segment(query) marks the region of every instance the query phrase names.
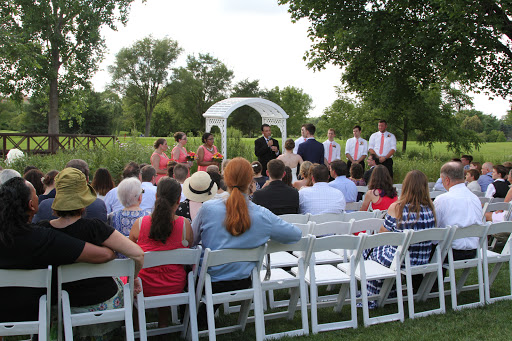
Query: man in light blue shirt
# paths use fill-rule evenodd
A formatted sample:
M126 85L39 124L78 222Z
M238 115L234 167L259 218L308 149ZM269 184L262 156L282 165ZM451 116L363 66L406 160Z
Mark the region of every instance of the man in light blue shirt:
M491 162L487 162L482 165L482 169L481 172L482 174L477 181L479 185L480 184L482 192L486 192L488 185L495 181L492 177L493 165Z
M355 183L346 177L348 170L347 164L343 161L339 160L331 161L330 168L330 175L336 180L330 181L329 186L337 189L343 193L346 202L356 202L357 198L358 191Z

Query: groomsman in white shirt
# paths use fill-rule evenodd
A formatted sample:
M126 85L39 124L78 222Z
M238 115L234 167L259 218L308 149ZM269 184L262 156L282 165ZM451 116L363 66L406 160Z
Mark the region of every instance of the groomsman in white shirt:
M345 154L347 158L347 166L350 171L351 163L359 163L365 169L364 161L368 154L368 143L365 139L361 138L361 126L357 125L353 127L353 135L354 137L347 140L345 148Z
M393 161L392 157L396 150L396 137L390 132L386 131L387 127L387 122L384 120L380 120L378 124L378 132L372 134L369 141L369 146L368 153L377 155L380 164L384 165L388 170L392 178L393 176Z
M293 142L295 142L295 146L292 153L297 154L299 145L307 140L306 133L305 125L304 123L301 127L301 137L300 137Z
M324 151L324 156L328 163L329 165L332 161L337 160L341 160L341 149L340 145L336 142L334 141L335 135L335 130L331 128L328 131L328 138L324 143L323 141Z

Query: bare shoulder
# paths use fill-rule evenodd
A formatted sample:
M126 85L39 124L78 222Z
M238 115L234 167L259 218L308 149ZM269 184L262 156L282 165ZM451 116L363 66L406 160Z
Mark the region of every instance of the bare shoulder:
M391 216L394 217L396 217L398 212L399 207L396 201L389 206L387 213Z

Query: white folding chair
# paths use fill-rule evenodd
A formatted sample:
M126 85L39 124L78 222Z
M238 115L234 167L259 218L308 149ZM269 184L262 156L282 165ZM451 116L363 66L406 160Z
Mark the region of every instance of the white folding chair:
M500 300L507 300L512 299L512 260L511 262L512 246L511 238L510 236L501 253L497 253L493 251L488 250L487 243L484 243L483 259L484 273L484 283L486 303L490 304ZM495 279L504 262L509 262L509 275L510 277L509 282L510 292L509 294L497 297L491 297L490 293L490 289ZM504 221L506 222L492 223L489 227L487 234L490 235L507 232L512 236L512 222L508 221ZM491 274L489 276L489 264L495 264Z
M443 266L449 270L450 291L453 311L471 307L483 306L485 302L484 297L483 268L483 259L482 254L483 244L487 242L487 235L488 225L472 225L467 227L461 228L454 226L455 230L452 234L452 240L471 237L476 237L479 239L478 244L476 258L453 261L453 254L452 243L450 242L448 253L448 263ZM469 274L470 269L476 267L477 271L478 281L479 301L462 305L458 305L457 300L457 295L463 290L470 290L474 289L475 285L464 286ZM464 269L457 282L455 276L455 270Z
M317 237L329 235L344 235L349 234L353 221L353 220L348 222L340 221L334 221L322 223L317 223L313 224L310 233ZM326 250L319 251L314 253L315 260L316 264L335 264L345 261L345 255L343 249L336 249L336 251ZM294 255L298 256L298 252L294 252Z
M347 274L354 274L356 278L361 284L361 296L362 300L364 325L367 326L379 323L399 320L404 322L404 312L401 287L401 273L400 269L403 258L402 253L407 247L408 242L410 238L410 229L403 232L389 232L366 236L362 243L362 249L372 249L380 246L387 245L396 246L396 252L390 268L382 265L372 260L361 260L360 265L354 271L351 263L340 263L337 267ZM398 289L397 291L397 298L398 312L393 314L383 315L370 318L369 314L368 301L377 299L377 306L382 306L394 283ZM385 280L378 295L369 297L367 295L367 281L372 280Z
M447 193L446 191L430 191L432 192L428 192L430 193L430 197L431 199L435 199L438 196L442 194Z
M393 184L393 188L394 187L398 190L396 191L400 190L401 192L402 188L402 184L401 183L399 184Z
M433 189L436 183L437 182L428 182L428 187L430 191Z
M24 270L11 269L13 270L0 270L0 288L5 287L46 288L46 293L39 298L38 321L0 322L0 336L26 335L37 334L40 341L45 341L50 339L50 316L51 294L52 265L46 269Z
M490 203L491 199L491 198L482 197L478 197L482 205L483 206L488 203Z
M337 214L333 213L323 213L325 214L309 215L309 222L322 223L336 221L343 221L344 213Z
M152 336L172 333L182 331L182 337L186 336L188 326L190 322L192 340L198 340L198 333L196 303L195 298L195 280L197 276L198 267L201 254L201 247L195 249L184 249L184 248L166 251L161 251L145 252L143 269L172 264L181 265L189 265L193 266L193 270L188 273L188 292L158 296L144 297L144 289L142 284L142 290L137 296L135 304L138 313L139 327L139 332L135 332L135 338L140 337L140 341L146 341L148 336ZM180 305L186 305L185 313L182 324L163 328L147 329L146 318L146 310L163 307L179 306Z
M381 211L354 211L356 212L352 212L346 213L344 214L343 221L349 221L353 219L355 220L355 221L364 219L375 218L377 213Z
M313 254L310 261L309 270L306 274L305 280L310 287L311 315L312 332L315 334L322 331L336 330L346 328L357 328L356 286L355 273L356 265L348 274L329 264L319 265L315 265L314 254L337 247L341 247L350 253L349 263L344 264L358 264L362 254L363 249L361 248L362 242L366 236L364 234L360 236L342 235L328 236L316 239L315 243L312 250ZM350 291L351 316L350 320L321 324L318 323L318 306L335 306L335 311L340 313L346 298ZM335 299L330 296L318 297L318 286L327 286L341 284L340 290ZM292 272L297 273L297 268L292 268Z
M474 194L479 197L485 197L486 192L478 191L470 191Z
M130 259L116 259L106 263L100 264L77 263L68 265L63 265L58 267L58 294L59 326L59 338L62 336L61 331L63 325L66 341L73 340L73 334L72 327L77 326L91 325L117 321L124 321L126 329L126 340L134 340L133 320L132 317L134 272L135 268L134 261ZM113 277L119 277L124 276L128 277L128 283L123 286L123 293L124 303L122 308L82 313L72 313L71 310L70 300L68 292L62 288L63 284L80 280L99 277Z
M384 223L384 219L374 218L366 218L368 219L355 220L352 224L352 225L351 229L349 233L352 234L364 231L369 235L373 234L378 233L380 229L383 225Z
M505 215L504 220L508 220L507 219L510 214L511 209L512 211L512 202L506 202L508 203L502 202L489 202L485 204L484 205L482 210L483 212L483 221L485 224L485 214L489 212L501 211L505 211L506 213L506 217Z
M266 252L266 244L254 249L228 249L211 251L208 247L204 253L200 273L196 290L196 301L197 307L201 302L206 305L208 324L208 330L198 332L199 336L203 336L208 335L210 341L216 340L216 335L232 332L238 330L244 330L247 322L247 318L251 307L251 301L254 301L254 316L256 336L256 340L261 341L264 339L265 331L262 292L260 277L260 272L263 258ZM211 278L208 272L208 268L236 262L255 262L256 264L252 271L252 287L250 288L219 293L213 293ZM232 302L243 301L240 311L237 325L220 328L215 328L214 305Z
M345 211L359 211L362 206L363 201L358 201L360 202L350 202L346 203Z
M504 198L493 197L490 202L493 203L502 203L504 202Z
M358 194L359 192L365 194L368 190L368 186L356 186L357 188Z
M285 214L283 215L279 215L280 218L288 222L293 224L297 223L302 224L307 224L307 223L309 219L309 214Z
M311 257L311 250L315 241L315 237L311 235L302 238L299 242L292 244L283 244L272 241L267 242L267 253L273 254L276 253L296 251L302 254L298 259L298 272L296 276L280 268L272 268L271 276L268 280L264 280L266 273L265 269L260 272L260 276L263 292L269 291L269 301L272 307L288 306L287 311L268 313L264 315L265 320L275 319L285 317L290 320L293 319L300 298L300 308L301 312L302 328L284 332L265 335L265 338L269 338L276 339L285 336L297 336L309 334L309 329L307 307L307 289L305 281L305 271ZM273 297L273 290L279 289L291 289L290 300L274 302Z
M406 276L407 284L407 293L409 316L412 319L419 317L427 316L433 314L441 314L446 312L443 279L443 259L441 255L446 243L451 241L450 237L452 230L451 228L433 228L428 230L413 231L410 239L405 258L405 269L402 269L402 274ZM424 279L428 278L427 274L436 274L439 286L438 296L439 298L439 308L415 313L414 302L415 296L413 292L412 279L412 275L425 275ZM427 264L415 266L411 266L409 248L412 245L426 241L438 241L439 243L431 260ZM416 297L421 297L421 284Z

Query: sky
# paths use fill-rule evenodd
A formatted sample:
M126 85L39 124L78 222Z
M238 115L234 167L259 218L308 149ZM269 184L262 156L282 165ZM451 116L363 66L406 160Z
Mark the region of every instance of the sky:
M128 22L126 26L119 24L117 32L105 27L102 31L107 47L105 58L92 80L95 91L103 91L111 79L106 68L114 63L116 54L122 47L128 47L138 40L150 35L159 39L166 36L177 41L184 51L173 67L186 66L186 56L190 54L209 53L221 61L234 72L233 84L245 79L259 80L260 89L267 88L293 86L301 89L312 97L314 106L310 116L320 116L326 107L330 106L337 97L335 86L339 86L341 73L339 67L327 66L325 70L315 72L308 68L303 58L304 54L310 47L310 41L307 35L308 23L305 19L293 24L286 6L279 6L276 0L148 0L143 4L140 0L136 0L132 5ZM499 118L504 115L510 107L509 101L498 98L491 100L486 95L475 95L474 102L476 109Z

